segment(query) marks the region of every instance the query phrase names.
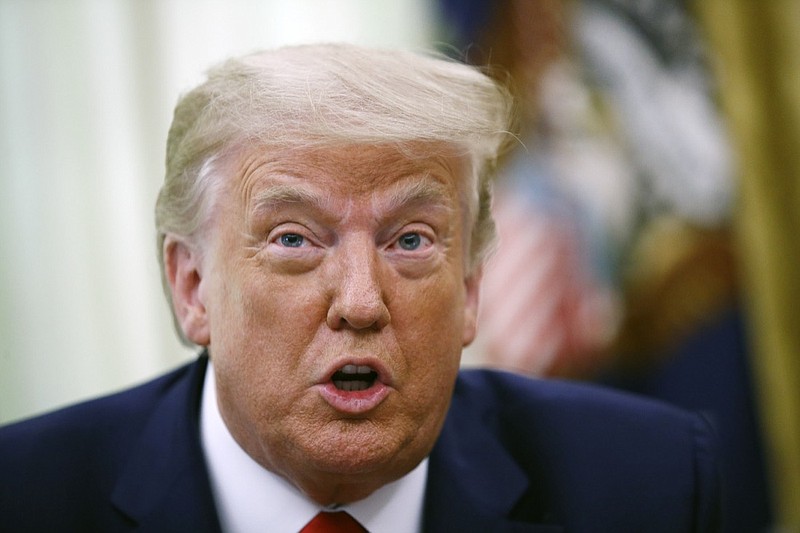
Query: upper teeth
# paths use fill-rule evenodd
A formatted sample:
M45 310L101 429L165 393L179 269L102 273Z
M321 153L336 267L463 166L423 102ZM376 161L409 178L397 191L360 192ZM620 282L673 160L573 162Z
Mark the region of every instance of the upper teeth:
M372 370L369 366L363 365L357 365L349 364L342 367L341 372L345 374L368 374L372 372Z

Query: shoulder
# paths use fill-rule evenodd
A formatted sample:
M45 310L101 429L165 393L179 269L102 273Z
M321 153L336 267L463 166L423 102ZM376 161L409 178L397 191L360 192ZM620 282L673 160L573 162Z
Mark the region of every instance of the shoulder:
M102 496L110 493L120 473L141 442L142 431L159 418L157 413L167 413L164 423L176 424L165 420L190 411L187 402L192 402L191 385L193 377L205 367L199 361L187 365L147 383L122 392L85 402L5 426L0 429L0 501L10 503L2 508L2 520L6 523L74 524L77 529L83 519L99 508L105 508L109 505ZM180 407L173 408L170 403Z
M83 402L13 423L0 428L0 449L5 457L6 447L16 449L18 444L27 443L26 449L33 453L39 446L51 446L54 440L59 442L72 440L80 442L100 438L104 435L132 430L144 423L153 409L176 384L186 380L196 362L183 366L151 381L120 392Z
M497 430L505 432L512 427L514 439L527 439L563 449L585 449L595 455L603 451L618 456L626 450L637 450L638 456L673 447L711 447L714 440L714 430L702 414L688 412L659 401L593 384L555 380L530 378L510 373L487 370L467 370L461 372L455 389L452 409L455 416L481 417Z
M579 425L582 431L599 426L603 428L634 426L641 430L650 426L675 425L681 426L698 424L707 426L702 417L659 401L597 385L579 382L532 378L506 372L487 370L465 370L460 373L454 395L455 408L475 409L513 424L523 424L529 420L536 420L538 424L544 424L551 430L561 426Z
M567 516L593 516L593 509L601 510L608 523L643 524L671 508L676 510L673 520L680 516L687 522L673 522L674 530L712 529L718 512L718 484L714 430L701 414L687 412L664 403L594 385L554 380L532 379L508 373L483 370L470 370L460 373L446 429L457 434L490 432L520 467L538 479L540 494L557 500L558 513Z

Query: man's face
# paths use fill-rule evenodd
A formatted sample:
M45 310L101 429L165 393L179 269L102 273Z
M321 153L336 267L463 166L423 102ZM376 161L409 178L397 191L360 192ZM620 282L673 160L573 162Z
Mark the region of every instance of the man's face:
M340 502L363 497L374 489L408 472L429 452L438 435L449 404L463 346L472 341L475 333L478 275L466 274L464 194L464 166L459 159L439 154L422 156L417 145L413 157L390 146L354 146L310 150L254 151L231 162L223 171L229 180L216 199L196 275L196 299L201 326L189 337L208 346L216 373L220 411L238 443L261 464L290 480L318 501Z

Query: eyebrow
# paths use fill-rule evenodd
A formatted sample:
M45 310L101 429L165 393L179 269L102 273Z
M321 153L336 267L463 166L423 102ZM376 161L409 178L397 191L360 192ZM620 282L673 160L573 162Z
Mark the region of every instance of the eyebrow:
M325 197L310 191L290 185L275 185L257 193L253 198L252 203L253 207L252 214L257 215L262 212L270 210L280 204L304 204L309 205L319 210L324 210Z
M395 212L409 206L439 204L434 207L440 207L450 211L454 207L442 200L448 197L447 188L437 181L428 179L402 182L391 187L388 192L388 198L385 205L387 213ZM252 203L251 215L256 216L274 209L279 205L292 204L305 205L321 212L325 212L329 194L322 194L299 187L288 185L274 185L254 195Z
M448 192L446 187L438 181L428 179L426 180L415 180L411 182L404 182L390 189L389 196L386 207L388 212L394 212L410 205L421 204L438 204L442 207L451 210L453 207L443 200L448 198Z

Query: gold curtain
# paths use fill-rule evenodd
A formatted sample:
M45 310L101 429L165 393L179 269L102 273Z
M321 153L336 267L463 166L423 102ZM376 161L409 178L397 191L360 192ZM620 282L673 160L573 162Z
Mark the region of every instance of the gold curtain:
M795 0L696 0L693 5L711 46L724 111L729 119L740 170L740 195L736 217L737 242L743 271L744 299L752 330L753 366L775 507L776 525L793 531L800 527L800 271L800 97L800 3Z

